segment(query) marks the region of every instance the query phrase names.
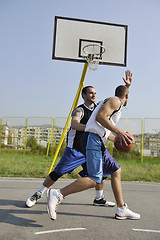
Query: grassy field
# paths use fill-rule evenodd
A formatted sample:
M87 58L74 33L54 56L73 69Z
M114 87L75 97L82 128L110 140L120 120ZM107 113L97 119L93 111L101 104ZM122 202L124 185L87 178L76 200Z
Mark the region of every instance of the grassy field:
M50 166L52 162L53 157L48 157L37 155L33 155L20 153L6 152L0 151L0 177L21 177L30 178L30 177L37 178L44 178L47 174ZM114 157L122 169L122 181L137 181L156 182L160 182L160 158L145 158L143 163L140 162L140 159L136 158L136 159L128 155L127 157L123 156ZM82 169L80 168L75 169L72 175L68 174L62 177L69 178L78 178L78 172ZM58 157L54 165L56 165L59 160Z

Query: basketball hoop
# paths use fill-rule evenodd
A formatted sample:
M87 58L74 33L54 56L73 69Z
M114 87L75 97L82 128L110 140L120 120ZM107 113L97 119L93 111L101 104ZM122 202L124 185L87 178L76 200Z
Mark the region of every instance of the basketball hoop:
M88 63L89 65L89 69L93 71L98 69L99 63L99 62L102 58L102 54L106 51L105 47L99 44L89 44L85 46L84 46L82 50L83 51L85 55L84 57Z

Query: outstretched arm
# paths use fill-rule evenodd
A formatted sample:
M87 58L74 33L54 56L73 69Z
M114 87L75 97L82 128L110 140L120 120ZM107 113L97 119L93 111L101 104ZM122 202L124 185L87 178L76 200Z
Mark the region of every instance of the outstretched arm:
M132 72L128 70L124 73L126 74L126 78L123 78L123 80L126 85L126 87L130 88L129 87L131 86L132 82Z

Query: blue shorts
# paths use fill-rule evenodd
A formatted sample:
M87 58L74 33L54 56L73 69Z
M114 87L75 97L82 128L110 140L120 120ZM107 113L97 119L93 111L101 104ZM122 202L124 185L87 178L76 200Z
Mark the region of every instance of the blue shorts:
M117 171L120 167L116 162L112 156L109 152L104 146L99 135L98 135L94 133L89 133L85 132L82 138L81 145L82 143L82 150L83 152L86 156L86 160L88 176L96 182L98 183L102 183L102 180L106 178L112 174L113 172Z
M82 153L77 151L74 149L67 147L66 148L62 156L62 157L58 163L54 170L58 175L65 175L67 173L72 173L74 169L85 163L85 157Z

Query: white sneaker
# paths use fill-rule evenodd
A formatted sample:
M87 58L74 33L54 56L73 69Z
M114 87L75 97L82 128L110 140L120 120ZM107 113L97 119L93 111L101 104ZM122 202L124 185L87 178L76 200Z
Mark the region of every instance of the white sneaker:
M47 209L49 216L52 220L55 220L56 218L56 212L58 208L58 205L62 202L63 198L64 198L62 194L61 195L59 188L58 190L52 189L48 189L47 192Z
M30 208L31 207L35 205L38 200L42 198L42 196L43 196L41 192L38 191L33 194L35 195L33 195L26 200L25 205Z
M136 213L135 213L130 210L129 209L126 203L125 203L123 207L117 208L116 215L115 213L115 218L123 220L124 219L131 219L136 220L140 219L140 214Z

